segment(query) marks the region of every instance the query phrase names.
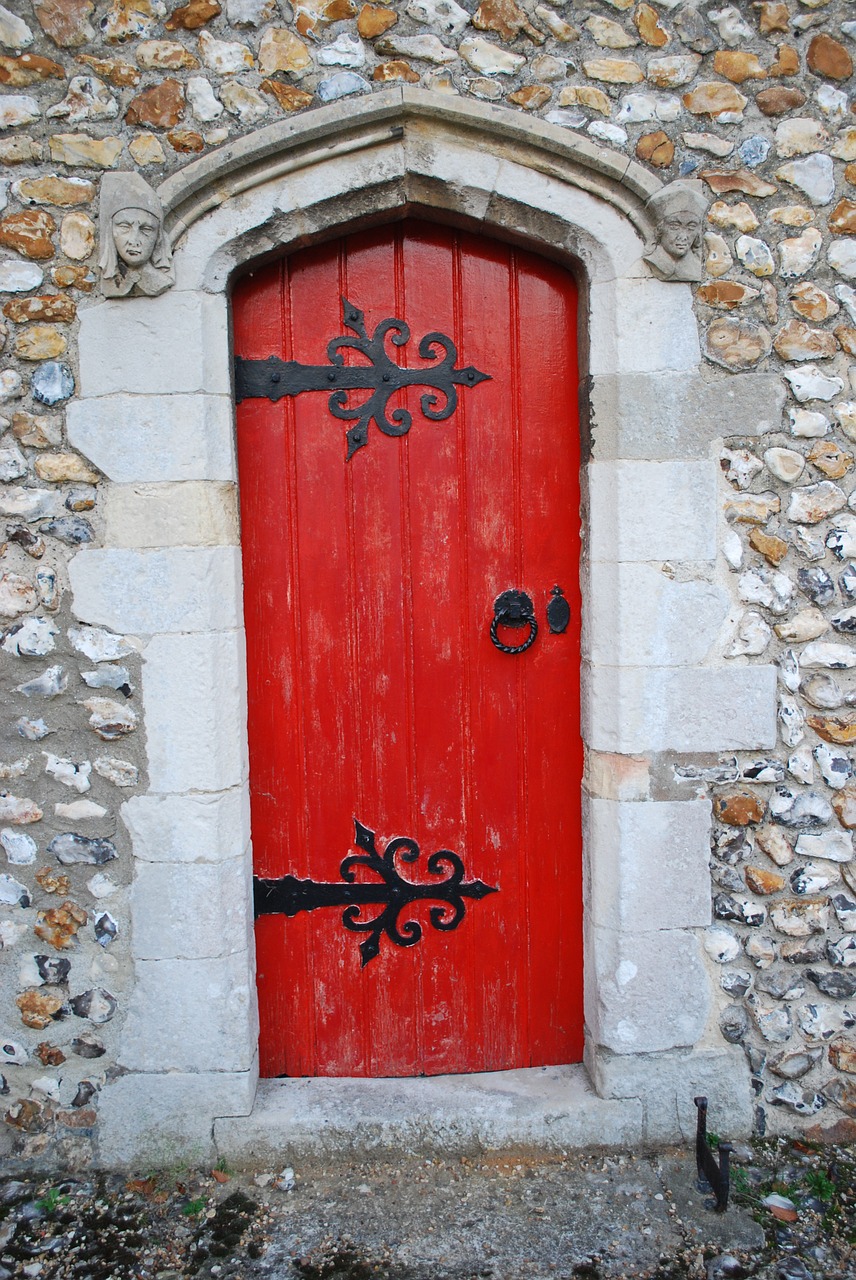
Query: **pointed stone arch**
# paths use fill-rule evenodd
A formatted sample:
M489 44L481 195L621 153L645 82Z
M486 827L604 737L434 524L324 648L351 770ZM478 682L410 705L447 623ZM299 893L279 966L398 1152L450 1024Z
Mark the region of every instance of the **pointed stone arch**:
M565 183L595 195L627 217L644 238L652 228L644 203L663 186L657 177L627 157L568 130L505 108L403 85L284 120L243 137L181 168L158 188L174 242L197 220L224 200L329 160L399 143L409 148L412 159L423 153L407 172L432 177L430 162L451 139L481 153L522 162L528 169L559 177Z

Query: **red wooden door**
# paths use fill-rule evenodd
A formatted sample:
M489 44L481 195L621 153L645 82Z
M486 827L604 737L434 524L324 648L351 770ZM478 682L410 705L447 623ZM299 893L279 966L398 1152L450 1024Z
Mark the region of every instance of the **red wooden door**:
M439 849L461 856L467 883L479 880L497 891L465 903L465 916L453 930L434 927L429 900L416 902L398 917L422 926L419 943L405 947L383 934L376 957L361 966L360 935L343 927L344 905L260 916L256 924L263 1074L373 1076L478 1071L576 1061L582 1057L582 991L579 685L579 440L577 424L576 291L564 269L519 249L434 225L407 222L304 250L242 277L234 294L235 351L243 359L279 358L318 368L327 364L327 343L345 333L342 297L364 312L367 332L391 316L408 322L411 341L387 350L398 365L424 366L417 349L424 334L440 331L456 343L459 366L473 365L491 380L460 388L457 408L446 421L427 421L422 409L423 386L397 391L391 403L412 411L412 429L396 439L370 424L365 445L346 461L346 424L331 414L329 387L278 400L253 396L237 406L248 659L252 832L256 875L268 879L290 875L341 891L343 857L356 853L354 818L374 833L380 855L394 836L417 841L420 858L396 863L403 878L422 885L448 876L448 862L430 872L426 860ZM495 598L510 588L531 596L539 631L531 647L515 656L500 652L489 637ZM545 611L557 584L572 606L567 631L551 633ZM497 630L497 638L515 646L530 633L526 628ZM378 885L378 874L363 866L354 881ZM379 915L381 905L353 908L361 921ZM366 359L350 351L346 365L367 367ZM366 390L348 392L348 404L366 399Z

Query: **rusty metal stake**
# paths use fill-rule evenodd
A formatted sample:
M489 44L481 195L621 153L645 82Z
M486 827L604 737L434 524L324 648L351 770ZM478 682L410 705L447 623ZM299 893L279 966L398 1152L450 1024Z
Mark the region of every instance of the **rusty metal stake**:
M721 1142L718 1147L720 1159L718 1164L707 1139L707 1119L708 1099L702 1096L693 1098L697 1111L696 1154L699 1190L713 1190L715 1200L707 1204L721 1214L727 1209L729 1194L729 1157L734 1147L730 1144Z

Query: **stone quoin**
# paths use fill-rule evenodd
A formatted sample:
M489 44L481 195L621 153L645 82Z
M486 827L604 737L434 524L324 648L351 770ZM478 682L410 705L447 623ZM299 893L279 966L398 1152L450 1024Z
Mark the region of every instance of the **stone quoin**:
M856 261L852 76L856 26L842 0L705 9L671 4L567 6L487 0L477 6L308 0L288 18L269 4L230 0L88 4L0 4L0 294L0 512L5 532L0 569L0 863L0 1148L9 1169L132 1165L411 1145L426 1151L674 1141L695 1132L694 1094L706 1094L719 1133L856 1131L851 1042L856 1006L856 780L856 515ZM581 841L585 1049L582 1063L425 1079L259 1078L245 631L230 304L235 281L249 270L340 236L414 217L541 254L567 270L579 285L582 483L580 724L584 753Z

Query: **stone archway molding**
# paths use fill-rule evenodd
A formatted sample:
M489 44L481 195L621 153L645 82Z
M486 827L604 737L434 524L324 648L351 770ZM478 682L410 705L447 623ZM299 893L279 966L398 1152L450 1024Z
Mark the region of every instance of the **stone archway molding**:
M267 126L188 164L167 179L158 189L173 243L179 240L197 219L226 200L336 157L349 156L395 142L436 145L439 131L461 140L469 134L475 147L488 153L523 162L528 169L549 175L609 202L645 237L653 227L644 202L664 185L654 175L631 159L570 130L502 107L409 86L396 87L325 107Z
M714 442L724 434L759 434L782 409L780 380L762 374L720 375L702 366L689 286L655 280L641 258L649 229L644 204L659 182L627 159L523 114L417 90L397 88L272 126L189 165L159 188L172 233L176 284L161 296L94 300L80 310L80 396L68 406L68 439L106 474L103 546L81 549L69 566L77 618L137 637L144 656L143 705L149 764L148 789L122 806L135 857L130 919L136 979L121 1038L119 1073L100 1095L100 1160L107 1165L227 1156L234 1159L370 1148L468 1150L507 1146L624 1145L686 1137L694 1127L693 1094L708 1093L718 1130L734 1135L750 1128L751 1094L744 1055L719 1039L715 1017L723 997L701 942L710 920L709 803L671 781L673 763L723 751L768 749L775 743L775 670L722 663L716 643L731 602L716 559L719 473ZM362 223L390 220L412 212L461 221L583 266L587 310L588 428L584 734L588 760L585 815L587 1069L579 1066L438 1081L257 1081L243 623L229 331L229 279L248 264Z

